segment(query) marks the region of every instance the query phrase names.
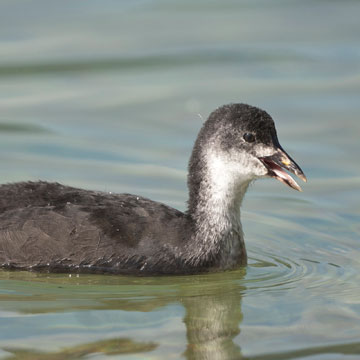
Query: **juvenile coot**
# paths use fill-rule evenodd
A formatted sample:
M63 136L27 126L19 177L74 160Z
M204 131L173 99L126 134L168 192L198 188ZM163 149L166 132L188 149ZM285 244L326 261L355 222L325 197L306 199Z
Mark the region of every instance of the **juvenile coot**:
M158 202L130 194L111 194L74 188L56 183L38 182L22 182L0 186L0 265L5 268L49 271L54 272L89 272L155 275L160 274L185 274L230 269L246 264L247 258L240 218L240 204L251 181L263 177L273 177L297 190L301 190L299 186L283 169L290 171L306 182L306 177L300 168L285 152L279 144L273 120L264 110L244 104L231 104L220 107L211 114L201 129L194 146L189 164L188 184L189 190L188 210L184 213Z

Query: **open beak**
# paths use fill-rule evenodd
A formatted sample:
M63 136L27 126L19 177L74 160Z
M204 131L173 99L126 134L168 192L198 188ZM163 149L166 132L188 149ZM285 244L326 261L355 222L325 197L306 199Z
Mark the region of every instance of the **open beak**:
M306 177L301 169L289 155L278 145L276 152L271 156L259 158L261 160L268 170L268 176L273 177L292 188L299 191L302 191L301 187L295 181L284 169L297 176L306 183L307 179Z

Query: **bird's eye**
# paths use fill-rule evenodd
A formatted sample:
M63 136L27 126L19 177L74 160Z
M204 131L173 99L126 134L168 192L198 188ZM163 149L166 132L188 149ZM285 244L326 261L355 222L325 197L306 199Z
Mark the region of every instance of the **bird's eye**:
M250 143L255 141L255 137L254 134L250 133L245 133L243 137L245 141Z

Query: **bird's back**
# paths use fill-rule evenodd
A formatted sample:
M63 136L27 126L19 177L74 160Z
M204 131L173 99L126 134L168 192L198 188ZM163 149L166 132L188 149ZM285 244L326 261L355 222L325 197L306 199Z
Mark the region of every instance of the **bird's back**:
M16 268L58 271L79 271L153 274L183 271L183 265L179 259L178 253L189 238L190 228L186 215L165 205L142 197L126 194L113 195L106 193L83 190L61 185L57 183L34 182L0 185L0 265L10 268Z

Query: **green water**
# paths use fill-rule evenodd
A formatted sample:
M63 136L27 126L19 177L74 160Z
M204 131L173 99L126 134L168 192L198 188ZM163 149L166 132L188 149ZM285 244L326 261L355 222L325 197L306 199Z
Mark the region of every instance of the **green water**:
M250 265L237 271L200 276L145 278L116 276L45 274L0 271L0 359L273 359L360 359L360 120L360 2L351 0L275 1L255 0L192 1L154 0L103 1L3 0L0 4L0 150L1 182L43 179L91 189L140 194L184 210L187 197L186 168L193 142L204 118L217 106L231 102L244 102L264 108L274 117L282 145L302 167L308 177L303 193L298 193L273 180L258 181L249 191L243 205L242 216Z

